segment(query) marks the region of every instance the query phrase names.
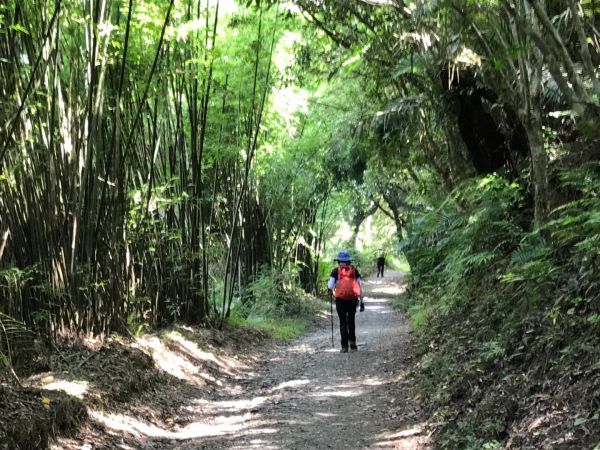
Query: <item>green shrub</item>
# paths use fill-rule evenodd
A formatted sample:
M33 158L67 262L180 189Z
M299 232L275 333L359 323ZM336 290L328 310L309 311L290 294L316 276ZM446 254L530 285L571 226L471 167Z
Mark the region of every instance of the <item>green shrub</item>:
M320 287L326 286L330 276L331 272L336 265L335 261L329 260L321 259L319 263L318 282Z
M268 331L273 337L281 339L289 339L297 337L303 333L322 308L322 302L312 296L305 293L298 285L296 275L291 272L279 272L269 269L262 272L258 278L247 287L245 297L241 299L234 299L228 323L232 325L240 325L257 327Z
M279 319L265 318L257 316L251 316L246 319L245 324L248 325L263 329L269 332L271 336L277 339L293 339L300 336L307 328L310 322L306 319L298 318L287 318Z
M514 418L478 399L474 393L489 390L492 378L498 387L508 383L507 369L519 373L534 370L540 355L544 355L543 370L553 369L557 378L574 367L589 365L598 358L600 327L599 289L600 279L600 164L594 163L574 171L561 173L562 187L570 199L552 212L550 220L541 228L531 230L531 210L527 208L521 186L494 175L468 181L444 202L411 221L401 250L405 252L411 268L407 293L396 302L409 313L411 326L417 331L422 358L419 386L425 400L433 412L437 442L442 449L495 449L501 447L498 429L506 429ZM449 418L461 414L461 420L454 422Z
M295 317L312 318L320 308L318 301L303 291L296 282L297 276L294 272L279 272L275 270L269 270L264 272L253 282L249 284L245 301L246 316L258 316L276 319Z

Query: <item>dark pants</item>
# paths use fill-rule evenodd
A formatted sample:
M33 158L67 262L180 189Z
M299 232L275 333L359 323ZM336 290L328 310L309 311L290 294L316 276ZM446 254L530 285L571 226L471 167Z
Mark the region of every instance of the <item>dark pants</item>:
M349 342L352 346L356 346L355 325L355 317L357 304L357 300L347 300L336 298L336 309L339 319L340 324L341 344L342 348L348 348Z
M385 259L383 258L378 258L377 261L377 277L381 276L382 278L384 275L384 271Z

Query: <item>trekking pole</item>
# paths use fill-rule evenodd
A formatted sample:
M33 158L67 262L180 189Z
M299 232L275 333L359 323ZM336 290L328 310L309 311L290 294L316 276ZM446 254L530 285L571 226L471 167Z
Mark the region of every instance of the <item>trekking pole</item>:
M334 348L334 334L333 315L333 294L330 290L330 298L331 318L331 332L332 348Z

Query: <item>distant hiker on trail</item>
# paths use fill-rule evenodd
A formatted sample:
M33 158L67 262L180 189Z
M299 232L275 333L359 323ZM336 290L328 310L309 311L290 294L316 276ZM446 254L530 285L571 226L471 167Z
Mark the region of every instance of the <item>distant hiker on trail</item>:
M376 253L377 261L377 277L381 276L382 277L384 276L385 256L386 256L385 251L383 248L379 248Z
M357 350L355 330L355 320L356 308L360 299L360 311L364 311L364 305L360 275L356 268L351 263L351 257L347 251L340 251L337 257L338 267L332 270L328 284L328 289L335 297L336 310L339 318L341 339L341 352L344 353Z

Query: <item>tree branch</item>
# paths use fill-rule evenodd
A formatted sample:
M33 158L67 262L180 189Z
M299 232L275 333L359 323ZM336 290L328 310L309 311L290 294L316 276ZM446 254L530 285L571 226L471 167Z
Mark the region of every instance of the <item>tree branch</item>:
M570 76L571 81L578 96L585 102L589 102L589 98L584 88L580 78L576 70L572 59L569 54L564 42L539 2L539 0L527 0L528 2L533 8L538 18L544 27L549 33L555 43L558 47L562 61Z
M8 227L4 233L3 232L2 238L0 244L0 262L2 259L3 253L5 249L9 234L10 234L10 230Z
M592 81L593 87L595 93L600 93L600 83L596 75L589 50L587 40L582 22L579 16L579 9L574 0L569 0L568 2L572 17L573 24L577 34L580 46L580 54L585 68L588 75Z

